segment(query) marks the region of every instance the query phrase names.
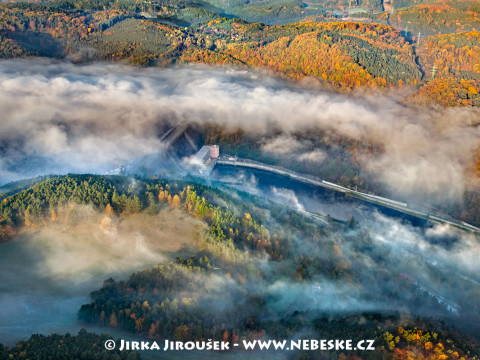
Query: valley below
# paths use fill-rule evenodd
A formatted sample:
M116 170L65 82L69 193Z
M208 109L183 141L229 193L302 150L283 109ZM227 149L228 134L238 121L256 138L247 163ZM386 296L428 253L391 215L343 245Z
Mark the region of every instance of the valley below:
M0 2L0 359L97 359L102 360L181 359L430 360L478 360L480 356L480 237L477 230L480 225L480 0L254 0L55 0ZM106 350L105 343L109 338L137 341L222 341L237 345L247 341L322 339L372 339L376 350L288 351L134 351ZM239 158L261 167L233 167Z

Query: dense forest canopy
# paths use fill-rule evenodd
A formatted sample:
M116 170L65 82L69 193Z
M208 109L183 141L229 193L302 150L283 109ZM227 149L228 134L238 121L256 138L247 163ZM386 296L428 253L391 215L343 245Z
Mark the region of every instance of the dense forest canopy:
M37 334L32 335L29 340L21 341L15 346L9 347L4 347L0 344L0 356L4 359L19 359L24 358L34 360L56 359L61 360L81 359L102 360L139 360L140 356L134 351L128 352L116 350L111 351L105 350L104 343L112 337L108 334L98 335L82 330L77 335L65 334L66 335L53 334L48 336Z
M341 1L319 1L306 4L295 0L275 1L221 1L199 2L168 0L142 2L129 0L114 1L70 0L56 0L40 4L22 3L2 4L0 18L0 57L7 58L39 55L57 57L69 57L78 62L87 62L96 60L121 61L147 66L163 66L186 63L201 63L265 68L288 79L316 78L325 86L347 91L358 88L396 88L408 85L413 91L413 99L428 103L438 103L445 106L477 106L480 86L476 68L479 49L475 44L480 26L479 10L480 2L459 0L411 1L358 1L345 3ZM457 39L441 49L443 57L455 57L455 69L450 65L447 77L441 63L433 64L432 59L439 56L432 44L437 41L436 35L454 33ZM332 9L346 11L339 22L338 15ZM469 46L458 39L471 38ZM454 87L453 91L445 93L444 87ZM348 13L352 6L360 11ZM268 26L262 24L276 24L280 20L282 25Z
M422 268L431 283L420 285L404 272L417 266L407 258L394 264L385 246L376 244L367 227L352 218L348 222L332 221L326 226L292 210L246 194L227 193L204 185L176 181L136 179L118 176L69 175L47 178L23 190L17 186L16 194L5 197L1 204L2 224L18 231L54 223L63 217L75 222L85 221L77 215L77 205L91 206L107 218L120 221L138 212L154 217L163 209L176 208L206 223L207 227L195 255L165 261L149 269L135 273L125 280L106 279L102 288L91 293L91 302L82 306L78 313L79 319L88 323L127 330L138 336L160 341L165 338L180 340L214 339L235 342L263 337L290 338L302 333L302 338L349 337L353 333L360 338L376 339L375 352L331 353L332 358L353 359L406 359L412 353L419 359L475 359L479 349L478 343L438 319L441 313L448 314L444 304L437 301L427 286L461 286L465 297L459 308L471 315L476 313L475 290L468 287L468 282L449 284L445 274L432 267ZM59 357L75 356L84 346L89 347L82 356L109 358L102 347L84 345L104 341L105 335L99 337L82 331L78 336L62 335L36 336L11 348L0 348L3 354L22 354L40 358L45 351L55 351ZM388 305L380 311L355 311L351 305L332 316L319 305L333 296L340 296L331 306L347 301L380 301L389 295ZM285 285L293 297L299 290L303 299L286 304L279 300ZM368 263L374 260L383 270L364 271L366 258ZM301 356L314 359L319 354L307 352ZM458 317L446 315L443 320L457 322ZM128 359L136 358L134 353L118 353ZM420 307L424 313L424 317L413 316ZM363 299L362 288L366 288L369 297Z

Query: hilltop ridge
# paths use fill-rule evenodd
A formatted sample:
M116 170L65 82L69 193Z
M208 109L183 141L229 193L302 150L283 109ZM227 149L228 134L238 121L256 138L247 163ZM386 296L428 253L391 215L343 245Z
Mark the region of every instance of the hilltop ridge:
M200 63L265 69L288 79L313 78L328 88L349 91L358 88L380 89L410 87L411 98L418 102L435 103L445 106L479 106L480 78L478 36L478 1L467 4L461 1L399 2L403 7L390 13L369 9L370 13L352 13L347 19L328 16L318 18L305 14L291 21L302 21L280 25L267 25L260 22L248 22L221 11L216 2L214 7L183 1L168 1L133 3L127 0L115 3L106 1L71 1L47 2L39 4L23 3L0 4L0 58L39 56L71 59L76 62L107 61L119 61L141 66L168 66L173 64ZM226 2L223 7L239 6L239 2ZM261 1L247 5L261 7L266 3ZM455 32L448 35L430 35L438 32ZM336 4L324 2L328 9ZM429 32L418 27L428 27ZM451 64L454 56L455 68ZM446 87L453 90L445 92Z

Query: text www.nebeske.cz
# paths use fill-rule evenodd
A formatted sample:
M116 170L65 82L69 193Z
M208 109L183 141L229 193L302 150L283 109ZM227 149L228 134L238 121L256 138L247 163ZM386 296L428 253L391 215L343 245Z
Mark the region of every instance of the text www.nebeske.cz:
M374 344L374 340L360 340L356 342L352 340L304 339L300 340L244 340L238 343L233 343L221 341L186 341L188 342L166 340L161 346L155 341L129 341L121 340L119 350L133 350L180 351L184 350L191 351L191 350L204 351L230 350L234 348L242 348L245 350L282 350L291 351L296 350L319 351L337 351L341 350L352 351L361 350L370 351L375 350ZM105 344L105 348L112 351L115 347L113 340L109 340L109 345Z

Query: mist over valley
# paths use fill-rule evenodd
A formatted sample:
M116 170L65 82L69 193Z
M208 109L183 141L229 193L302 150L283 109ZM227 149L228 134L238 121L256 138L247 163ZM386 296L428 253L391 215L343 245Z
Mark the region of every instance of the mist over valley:
M306 85L291 84L262 73L228 68L190 66L162 69L144 69L101 63L79 66L64 61L30 60L0 61L0 106L2 113L0 140L1 223L0 278L4 315L0 315L0 341L9 346L33 333L76 332L82 327L152 339L240 339L363 336L375 338L379 347L373 356L392 356L394 349L425 355L426 343L473 360L478 353L480 279L478 275L478 235L303 183L261 171L216 166L210 177L199 177L188 167L201 145L219 144L221 153L283 167L350 188L431 209L448 217L478 226L478 184L475 167L479 138L477 109L424 107L406 102L402 92L341 94ZM408 337L420 331L430 336L416 343ZM359 351L353 354L331 353L332 357L368 355Z

